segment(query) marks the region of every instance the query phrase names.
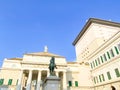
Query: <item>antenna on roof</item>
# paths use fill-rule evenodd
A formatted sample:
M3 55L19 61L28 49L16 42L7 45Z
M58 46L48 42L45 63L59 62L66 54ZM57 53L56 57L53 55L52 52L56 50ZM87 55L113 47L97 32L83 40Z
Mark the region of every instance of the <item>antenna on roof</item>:
M46 46L44 46L44 52L48 52L48 47Z

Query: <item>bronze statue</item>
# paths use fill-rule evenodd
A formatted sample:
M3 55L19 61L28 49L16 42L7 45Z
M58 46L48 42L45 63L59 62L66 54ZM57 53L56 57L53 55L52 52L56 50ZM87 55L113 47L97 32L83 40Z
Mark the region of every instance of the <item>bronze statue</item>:
M54 68L58 69L57 68L55 62L55 58L53 56L50 61L49 68L50 76L55 76Z

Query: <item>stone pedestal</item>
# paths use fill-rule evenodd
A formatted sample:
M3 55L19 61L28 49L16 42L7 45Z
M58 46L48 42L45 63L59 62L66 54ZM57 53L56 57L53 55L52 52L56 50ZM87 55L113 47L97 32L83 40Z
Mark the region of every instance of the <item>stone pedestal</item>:
M50 76L46 78L43 84L43 90L59 90L60 80L61 79L56 76Z

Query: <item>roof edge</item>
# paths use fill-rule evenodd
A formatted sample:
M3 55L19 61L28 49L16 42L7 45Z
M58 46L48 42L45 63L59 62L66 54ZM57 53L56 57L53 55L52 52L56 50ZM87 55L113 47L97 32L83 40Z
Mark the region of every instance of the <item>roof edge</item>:
M86 31L87 29L91 24L92 23L96 23L108 25L116 27L120 27L120 23L110 21L98 19L96 18L89 18L89 19L82 29L79 33L75 39L72 44L73 45L75 46L78 41Z

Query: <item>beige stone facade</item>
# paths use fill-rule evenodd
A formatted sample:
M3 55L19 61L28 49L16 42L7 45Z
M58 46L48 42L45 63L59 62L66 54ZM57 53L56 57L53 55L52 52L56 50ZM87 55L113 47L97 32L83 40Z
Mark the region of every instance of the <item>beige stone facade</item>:
M57 66L57 69L55 69L55 73L60 79L60 83L59 90L112 90L111 86L115 86L116 90L120 90L120 23L117 23L98 19L92 18L90 18L86 24L76 38L73 43L75 47L76 53L76 62L67 62L66 58L62 56L58 55L48 52L48 48L46 46L44 52L28 53L23 55L23 58L12 58L4 59L4 61L2 67L0 71L0 89L5 88L3 89L8 90L42 90L42 84L44 80L48 75L49 77L49 71L48 67L51 57L55 56L55 62ZM6 88L10 88L9 89L5 89Z
M116 88L116 90L120 90L120 53L120 23L116 23L114 22L108 21L92 18L88 20L88 21L73 43L73 44L75 47L76 52L77 62L82 64L89 63L89 67L90 65L88 72L90 76L93 83L93 90L112 90L111 87L112 86ZM84 72L82 73L86 75L86 72Z

